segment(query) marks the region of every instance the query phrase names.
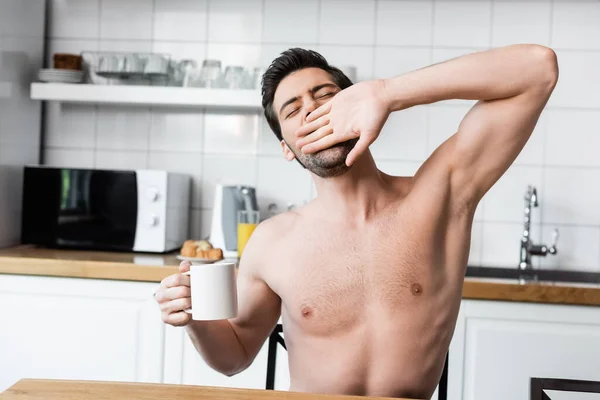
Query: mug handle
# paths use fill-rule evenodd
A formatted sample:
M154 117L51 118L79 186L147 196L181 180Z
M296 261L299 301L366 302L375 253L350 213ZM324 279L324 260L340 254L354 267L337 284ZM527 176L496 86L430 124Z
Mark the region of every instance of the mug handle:
M192 310L193 309L189 308L184 310L183 311L189 314L192 314ZM191 270L183 273L181 274L184 275L190 276L191 274Z

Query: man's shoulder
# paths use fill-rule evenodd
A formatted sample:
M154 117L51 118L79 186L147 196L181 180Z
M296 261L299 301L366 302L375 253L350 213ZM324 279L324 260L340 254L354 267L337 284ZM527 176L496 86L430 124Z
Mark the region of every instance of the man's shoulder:
M261 222L256 228L252 234L244 250L244 253L240 263L240 268L258 276L264 277L268 275L268 272L282 253L285 254L285 244L282 242L290 238L290 233L294 231L299 215L293 211L289 211L269 218Z
M299 221L300 216L297 212L292 210L278 214L261 222L256 229L255 233L262 239L271 239L279 237L287 232L289 233Z
M295 226L297 225L300 217L298 213L294 211L288 211L269 218L260 223L252 234L246 249L253 253L266 251L267 249L272 250L275 243L280 241L294 231Z

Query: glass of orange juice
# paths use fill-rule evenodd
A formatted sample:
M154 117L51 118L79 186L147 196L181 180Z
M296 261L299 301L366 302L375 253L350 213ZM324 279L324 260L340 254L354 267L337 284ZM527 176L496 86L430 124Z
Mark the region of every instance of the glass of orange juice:
M237 227L238 241L237 249L238 253L238 257L241 258L244 249L250 237L257 226L259 222L259 211L238 211L238 223Z

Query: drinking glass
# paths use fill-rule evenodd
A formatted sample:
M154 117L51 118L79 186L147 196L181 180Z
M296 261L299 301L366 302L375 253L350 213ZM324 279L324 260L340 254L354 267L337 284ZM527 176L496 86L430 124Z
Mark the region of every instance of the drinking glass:
M246 71L243 67L239 66L229 66L225 68L224 80L224 84L225 88L232 89L240 89L244 88L245 83L247 79L246 76L247 75Z
M259 211L251 210L252 211L247 211L238 211L238 223L237 227L238 241L237 249L238 253L238 258L241 258L245 247L248 241L259 222Z
M214 88L219 86L219 80L221 73L221 62L218 60L205 59L203 62L200 75L200 86L206 88Z

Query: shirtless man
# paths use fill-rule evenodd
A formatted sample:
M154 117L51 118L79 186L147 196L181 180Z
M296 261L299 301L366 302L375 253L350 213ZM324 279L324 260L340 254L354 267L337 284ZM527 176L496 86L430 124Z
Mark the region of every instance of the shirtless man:
M470 245L471 228L476 205L513 162L526 143L556 83L559 74L554 51L538 45L515 45L465 56L389 79L368 81L353 85L339 70L332 67L317 53L300 49L287 50L273 62L263 77L263 106L269 124L280 141L285 159L296 160L312 174L319 195L305 207L273 217L260 224L251 238L240 264L238 279L239 315L231 320L195 322L183 310L190 306L189 277L178 274L165 278L156 296L165 323L185 327L196 348L211 367L229 376L248 368L281 315L289 357L291 391L380 396L430 398L439 380L456 322ZM378 136L390 112L448 99L479 100L461 122L458 131L434 152L413 177L393 177L378 170L368 147ZM179 268L183 272L190 267L185 261Z

